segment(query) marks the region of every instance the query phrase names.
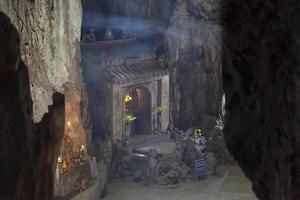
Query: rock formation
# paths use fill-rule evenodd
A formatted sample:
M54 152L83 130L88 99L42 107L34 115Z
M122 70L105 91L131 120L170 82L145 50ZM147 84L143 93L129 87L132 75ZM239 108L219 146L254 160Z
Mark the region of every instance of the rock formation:
M165 154L160 152L155 149L150 149L146 151L142 151L128 147L115 146L114 151L112 165L112 171L113 179L123 179L125 178L149 186L159 186L176 187L177 184L195 180L198 178L207 178L207 176L215 176L218 170L219 174L225 173L217 168L217 164L227 162L226 158L220 157L217 160L215 151L209 150L207 152L207 145L211 145L209 141L208 143L198 140L193 135L195 128L192 128L185 132L176 129L172 131L173 138L172 141L177 144L171 153ZM203 175L199 171L199 167L196 173L196 165L195 161L202 162L205 160L205 171L203 167ZM216 152L218 153L222 151L225 153L226 149L225 145L219 145Z
M38 170L39 165L31 170L37 170L37 176L44 174L49 177L40 176L47 179L47 186L41 182L40 184L46 196L42 198L38 196L30 198L23 197L29 199L42 199L53 198L52 190L53 188L52 173L51 171L56 160L59 149L61 145L59 138L55 138L55 134L61 134L61 132L52 133L55 130L47 130L48 126L47 123L54 124L57 120L63 123L70 120L75 131L74 132L78 145L82 146L87 138L87 145L88 151L91 143L88 133L86 136L88 122L87 101L81 76L81 71L79 67L80 57L80 45L79 45L81 26L82 9L80 0L44 0L40 1L28 0L12 1L4 0L0 2L0 11L4 12L10 19L12 24L20 34L17 42L11 43L16 40L15 35L8 30L2 30L6 37L2 37L1 50L2 59L8 59L17 65L3 65L3 66L15 68L16 76L21 77L28 75L30 79L25 81L22 85L28 84L28 90L19 90L23 93L27 95L24 104L27 105L27 100L32 102L32 107L26 107L22 110L28 110L28 124L32 123L31 117L35 123L41 121L38 125L34 126L40 128L32 128L33 135L38 135L42 138L35 137L34 142L29 142L39 153L34 152L32 156L29 151L28 157L33 156L34 161L30 161L32 166L36 165L36 161L46 169L44 171ZM66 102L64 100L59 100L60 105L48 106L54 104L52 96L57 92L66 94ZM55 107L64 106L60 104L66 104L69 109L54 119L52 119ZM22 59L21 66L27 66L28 67L18 69L18 62L16 62ZM34 185L37 178L33 177L32 183L24 184L29 186ZM49 157L49 163L44 163L47 161L39 160L43 158ZM27 142L26 138L19 138L20 142ZM51 140L52 134L56 141ZM45 116L49 109L50 114ZM34 158L39 155L42 158ZM66 119L64 114L69 115ZM20 153L19 149L14 152ZM13 146L18 146L18 142ZM18 82L22 82L23 78ZM22 152L26 153L26 149ZM46 134L51 134L51 137Z
M54 191L54 173L60 146L63 137L64 129L64 96L58 93L54 93L53 98L53 105L48 107L49 113L44 115L41 122L34 124L32 118L32 102L30 92L30 86L27 66L22 61L20 55L20 40L19 35L16 29L11 23L9 19L4 13L0 12L0 44L1 48L0 59L0 136L0 199L32 200L45 199L53 199Z
M194 0L195 1L182 0L178 0L175 5L175 9L171 19L166 38L167 38L169 51L170 83L170 105L172 112L172 122L175 127L184 130L194 126L200 126L205 129L207 116L212 116L217 117L219 113L222 90L221 77L221 27L217 20L216 14L219 10L219 3L214 1Z
M300 183L300 130L299 126L300 122L300 33L300 15L299 11L300 2L293 0L280 0L276 1L264 0L241 1L237 0L224 0L222 18L224 26L223 43L223 70L224 86L226 97L226 108L227 114L225 126L225 137L228 148L253 184L253 188L260 200L278 200L299 199Z
M80 0L44 0L40 1L28 0L13 1L9 0L2 0L0 3L0 10L8 15L20 34L21 50L21 55L22 59L29 70L30 85L33 101L33 113L35 122L39 121L48 110L48 105L52 105L52 96L55 91L63 92L63 85L67 82L72 82L78 89L82 89L81 74L79 69L80 53L79 45L81 26L81 20L82 12Z
M221 52L223 49L223 76L227 114L225 126L225 138L229 150L253 183L253 189L261 200L295 200L300 198L300 138L299 133L300 115L300 53L300 16L299 12L300 4L299 0L253 0L249 1L233 0L175 0L166 1L152 0L147 9L135 9L131 4L134 0L115 0L105 4L105 9L110 10L108 14L117 14L152 19L157 30L164 32L164 28L168 26L166 41L169 52L169 65L171 76L171 97L172 123L174 127L184 130L194 126L203 128L209 136L223 148L220 130L212 129L219 114L222 90L221 75ZM63 134L64 120L64 97L54 91L65 92L64 85L77 91L81 99L85 100L79 65L80 57L79 47L81 16L81 0L0 0L0 103L0 199L53 199L53 173ZM110 171L112 152L110 141L102 141L95 144L93 164L94 176L102 180L101 188L106 188L107 175ZM114 170L125 176L127 171L136 171L131 176L138 178L144 173L153 174L153 166L163 161L155 161L153 153L151 162L138 158L132 161L132 155L122 152L122 159L116 161L130 169L119 168ZM165 175L167 182L176 183L176 177L186 176L190 171L172 164ZM80 101L76 101L76 118L88 118ZM137 170L139 162L150 169L145 171ZM226 156L212 149L218 159ZM212 156L210 160L212 174L215 160ZM218 20L221 8L221 16L224 33ZM170 9L164 15L163 11L166 6ZM75 125L83 130L85 126ZM121 7L115 6L122 1ZM177 151L173 158L177 158ZM135 165L126 165L131 162Z

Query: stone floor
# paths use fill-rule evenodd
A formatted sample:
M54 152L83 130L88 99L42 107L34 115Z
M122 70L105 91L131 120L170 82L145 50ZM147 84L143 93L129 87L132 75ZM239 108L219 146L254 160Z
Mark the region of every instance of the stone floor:
M160 188L148 187L148 188L136 183L123 181L112 183L109 186L109 195L103 200L255 200L257 199L254 194L251 190L251 185L248 179L242 173L238 166L233 165L225 167L225 173L219 174L215 176L212 176L205 180L202 180L189 183L183 184L175 188Z

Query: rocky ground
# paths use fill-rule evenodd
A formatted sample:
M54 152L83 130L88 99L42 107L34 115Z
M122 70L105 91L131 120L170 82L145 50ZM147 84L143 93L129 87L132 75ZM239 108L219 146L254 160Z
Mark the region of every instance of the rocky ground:
M126 178L145 185L158 186L171 186L197 179L195 165L195 161L203 158L206 162L207 176L215 175L217 172L218 165L231 162L231 159L225 146L221 127L216 126L212 130L205 135L208 141L203 145L198 143L192 138L196 129L192 128L184 132L177 129L169 131L164 135L143 142L144 146L139 145L120 147L116 146L113 151L112 176L113 180L117 180Z

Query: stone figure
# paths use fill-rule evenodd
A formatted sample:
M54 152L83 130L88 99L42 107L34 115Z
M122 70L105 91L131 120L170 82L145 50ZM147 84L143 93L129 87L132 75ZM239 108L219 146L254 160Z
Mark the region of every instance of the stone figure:
M87 33L84 34L83 39L84 42L91 42L96 40L95 32L95 28L90 28L89 31L88 35Z
M156 158L157 154L156 150L152 149L149 151L149 155L148 170L148 176L151 177L155 176L156 174L156 170L157 162Z
M123 28L122 31L122 38L130 38L132 35L130 30L126 28Z
M91 178L96 179L98 176L97 162L96 157L92 156L94 157L90 158L90 168Z
M113 40L114 38L113 33L110 27L108 26L105 31L105 35L103 39L106 40Z

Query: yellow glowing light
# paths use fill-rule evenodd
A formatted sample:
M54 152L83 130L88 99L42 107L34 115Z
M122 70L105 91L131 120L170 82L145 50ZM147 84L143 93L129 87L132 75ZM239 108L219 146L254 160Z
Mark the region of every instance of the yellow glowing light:
M193 135L192 134L192 138L196 139L196 138L200 136L202 131L200 128L196 128Z
M126 95L125 97L125 101L126 103L132 101L132 97L130 95Z
M154 108L154 112L158 113L162 113L166 111L165 107L161 105L162 106L158 106Z
M85 146L83 144L81 147L81 151L85 150Z
M69 121L68 120L67 125L70 129L71 125L71 122Z
M133 121L137 119L137 117L135 117L135 116L131 114L127 114L124 118L125 121L129 122Z
M63 170L66 171L67 171L68 167L67 161L65 160L64 159L62 166Z
M199 135L200 133L201 135L202 130L200 128L196 128L195 131L195 133Z
M62 161L62 156L59 156L58 158L58 162L61 163Z

